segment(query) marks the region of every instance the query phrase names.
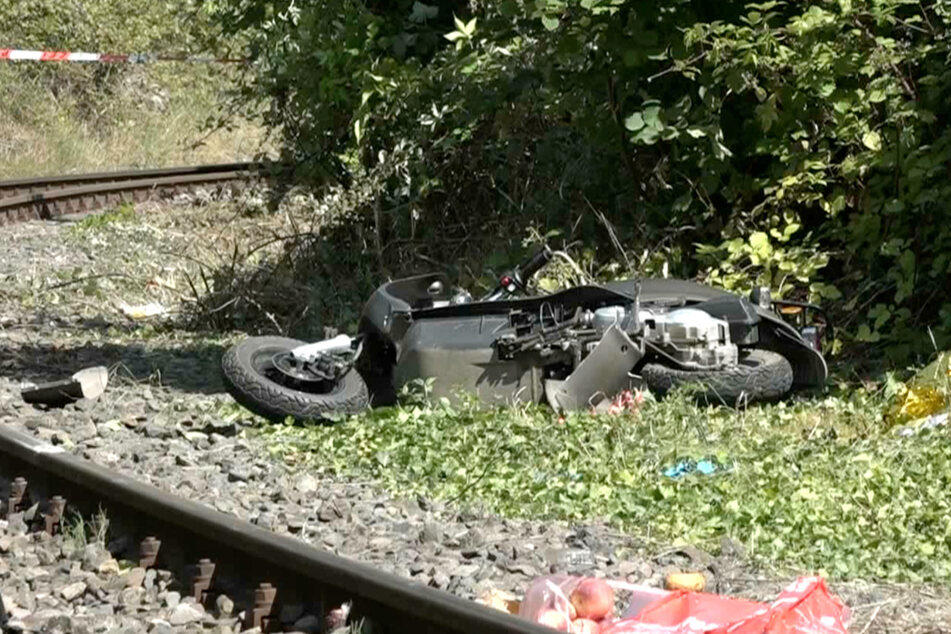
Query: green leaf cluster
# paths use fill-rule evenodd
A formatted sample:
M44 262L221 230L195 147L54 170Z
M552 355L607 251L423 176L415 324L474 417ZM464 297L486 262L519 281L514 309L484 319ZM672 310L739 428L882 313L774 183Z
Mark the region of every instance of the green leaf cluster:
M579 414L560 419L548 410L532 408L495 410L443 403L376 410L333 426L266 426L260 431L274 454L289 462L331 474L371 479L399 496L422 495L517 517L583 522L602 520L640 536L649 535L660 543L694 543L715 551L723 535L742 542L754 560L775 570L794 573L824 571L833 577L948 582L951 576L951 501L945 492L951 484L951 445L947 426L905 438L883 422L884 394L860 391L823 400L757 407L745 410L700 407L683 397L647 402L638 413L615 416ZM712 459L725 468L712 475L691 474L674 480L662 473L682 460Z

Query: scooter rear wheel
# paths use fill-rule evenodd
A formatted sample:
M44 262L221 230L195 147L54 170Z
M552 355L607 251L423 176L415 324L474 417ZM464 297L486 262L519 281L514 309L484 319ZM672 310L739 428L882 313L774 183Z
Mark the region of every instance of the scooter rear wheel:
M779 399L791 389L793 381L793 370L788 360L778 353L761 349L741 351L737 365L718 370L688 370L676 368L659 363L648 363L641 369L641 374L650 389L656 393L663 394L681 385L696 384L700 386L698 397L705 401L732 405L740 401L766 401Z
M272 360L275 355L288 352L306 342L280 337L251 337L240 342L227 351L221 362L222 377L228 392L242 405L251 411L268 419L281 421L289 417L299 421L310 420L324 420L331 416L357 413L367 407L369 398L366 384L357 371L352 369L332 385L319 385L297 382L283 375L275 368Z

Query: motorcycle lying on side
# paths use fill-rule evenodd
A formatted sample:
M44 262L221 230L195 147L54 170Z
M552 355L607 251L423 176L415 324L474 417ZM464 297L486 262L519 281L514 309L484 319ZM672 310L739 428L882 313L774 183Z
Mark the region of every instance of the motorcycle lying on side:
M727 404L780 399L792 391L823 386L829 371L820 349L825 314L814 304L771 300L768 289L755 289L748 298L690 281L671 279L639 279L602 283L583 283L551 294L527 296L527 282L556 256L565 259L581 272L566 253L544 247L519 267L501 276L495 289L477 301L464 289L452 288L446 275L437 273L391 281L379 287L366 302L355 335L340 334L313 344L279 336L248 337L228 350L222 360L222 377L231 396L248 409L269 419L321 420L393 403L400 389L416 379L433 379L431 396L455 398L461 390L475 393L487 405L545 401L558 412L602 407L623 390L644 385L659 396L683 384L697 384L697 395L712 402Z

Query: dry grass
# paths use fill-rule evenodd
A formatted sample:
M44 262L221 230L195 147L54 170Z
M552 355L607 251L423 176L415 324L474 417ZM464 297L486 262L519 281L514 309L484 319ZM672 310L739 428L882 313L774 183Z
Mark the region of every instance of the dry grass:
M285 215L248 216L246 201L224 200L201 201L201 197L189 197L172 202L125 205L109 211L68 220L65 224L29 223L8 228L8 233L20 246L19 262L6 262L3 293L22 304L52 314L85 318L106 317L124 320L121 306L157 303L166 308L170 318L185 312L197 299L215 290L210 271L226 268L237 258L244 267L253 267L256 258L267 257L279 244L261 248L254 254L249 253L256 245L288 229Z
M206 68L185 65L135 68L115 77L98 78L78 77L69 69L59 67L39 74L29 67L7 65L0 69L0 179L39 175L84 172L137 167L150 167L249 160L266 147L264 131L258 126L237 118L232 118L229 128L208 132L207 124L216 114L228 78Z

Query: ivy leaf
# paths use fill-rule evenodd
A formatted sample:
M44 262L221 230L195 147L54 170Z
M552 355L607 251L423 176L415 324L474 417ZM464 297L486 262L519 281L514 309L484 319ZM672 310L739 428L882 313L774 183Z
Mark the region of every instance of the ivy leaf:
M652 106L645 109L642 114L644 124L649 127L660 131L663 127L663 123L661 122L659 117L660 113L660 107L656 106Z
M625 126L629 131L636 132L645 126L645 122L641 113L639 112L635 112L626 119L624 123Z
M769 240L767 234L760 231L758 231L753 233L750 237L749 242L751 247L756 250L760 250L764 248L769 245Z
M634 141L648 145L654 144L658 140L660 133L657 129L650 127L644 127L633 137Z
M543 26L549 31L555 31L558 27L560 23L559 19L555 17L547 16L542 16L542 22Z
M870 150L875 151L880 151L882 147L882 142L880 134L874 130L870 130L863 135L862 140L863 144Z

